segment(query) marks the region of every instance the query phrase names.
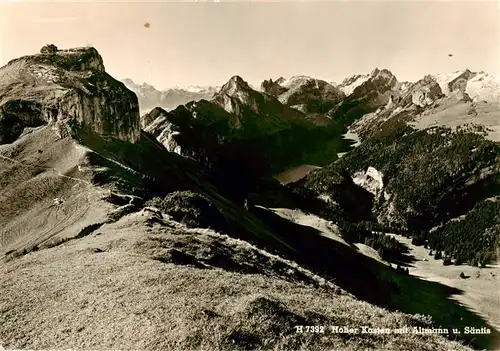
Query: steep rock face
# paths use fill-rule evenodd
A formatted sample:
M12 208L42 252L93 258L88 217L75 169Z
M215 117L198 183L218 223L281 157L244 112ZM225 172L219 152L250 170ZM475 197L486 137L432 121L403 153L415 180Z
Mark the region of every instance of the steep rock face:
M474 77L475 77L476 73L472 72L468 69L464 71L452 80L447 84L448 88L448 91L452 92L456 90L460 90L460 91L464 92L468 81L469 80Z
M240 108L242 104L248 105L253 111L257 112L258 107L255 95L247 82L238 76L233 76L227 83L223 85L219 92L215 94L213 101L217 104L225 109L229 113L233 113L238 115L242 112ZM241 123L235 126L237 128L241 127Z
M261 90L266 93L275 97L277 97L283 93L287 91L287 89L281 85L285 80L283 77L281 77L275 81L271 79L267 80L264 80L261 84Z
M166 115L166 111L160 107L156 107L147 113L141 116L140 120L141 122L141 129L145 129L158 118L164 115Z
M115 80L105 72L102 58L94 48L78 48L66 50L51 51L41 54L23 57L11 61L0 69L0 143L9 143L15 140L26 127L34 127L48 123L61 137L77 137L80 128L103 135L109 135L133 143L138 142L140 131L137 97L121 83Z
M176 150L183 155L197 159L212 168L232 168L244 173L261 175L282 171L284 166L294 162L312 142L304 137L315 126L305 118L304 114L288 106L282 105L276 97L255 90L239 76L234 76L216 93L211 101L202 100L194 101L168 112L162 117L157 119L146 128L170 150Z
M259 92L252 89L248 83L238 76L233 76L229 80L214 96L211 102L222 108L231 115L230 120L231 128L237 130L241 129L242 133L247 134L247 136L259 134L271 134L280 130L290 127L290 123L305 123L304 115L302 113L282 104L274 97L265 93Z
M353 89L352 93L347 96L343 101L335 106L332 110L328 112L328 116L335 120L339 120L348 125L349 125L366 115L373 113L386 106L394 104L394 99L400 97L399 93L401 85L393 74L386 69L380 70L376 68L368 76L362 79L358 77L355 81L363 81Z
M376 67L371 73L368 79L364 82L355 88L349 98L362 98L371 95L376 98L383 100L385 100L384 104L388 102L390 95L384 94L389 91L398 86L398 82L396 78L389 70L385 69L380 70Z
M145 131L152 134L157 138L159 142L163 144L168 151L182 155L180 146L176 139L180 134L179 128L178 128L168 120L168 112L159 107L158 107L141 117L141 122Z
M374 195L376 199L380 196L384 188L383 176L382 172L379 171L373 167L369 166L366 172L356 172L353 177L353 181L355 184L360 186Z
M429 76L425 76L424 78L413 84L408 87L406 91L402 96L400 106L406 106L409 104L413 104L422 107L427 106L433 104L437 100L444 96L438 83L433 77Z

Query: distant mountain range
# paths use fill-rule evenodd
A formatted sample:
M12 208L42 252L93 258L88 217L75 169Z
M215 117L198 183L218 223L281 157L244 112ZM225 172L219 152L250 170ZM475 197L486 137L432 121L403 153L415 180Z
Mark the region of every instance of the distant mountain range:
M191 101L198 101L202 99L211 99L213 95L220 87L205 86L207 87L198 86L176 87L160 91L155 88L155 87L146 83L138 84L128 78L122 80L126 87L131 90L137 95L139 102L141 113L149 111L155 107L161 107L167 110L170 110L180 105L186 104Z

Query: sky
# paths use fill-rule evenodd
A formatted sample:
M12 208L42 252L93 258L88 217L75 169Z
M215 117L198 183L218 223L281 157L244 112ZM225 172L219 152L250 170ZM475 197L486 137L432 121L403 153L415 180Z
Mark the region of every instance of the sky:
M19 56L37 53L43 45L52 43L61 48L93 45L102 55L107 72L118 79L130 78L137 82L146 82L160 89L176 86L197 85L221 85L235 74L257 86L263 79L306 75L338 83L350 75L370 73L375 67L390 69L400 81L415 81L428 74L466 69L485 71L500 77L500 2L411 2L407 1L321 2L276 1L272 2L230 2L223 0L208 2L128 2L82 1L74 2L12 1L4 0L0 6L0 66Z

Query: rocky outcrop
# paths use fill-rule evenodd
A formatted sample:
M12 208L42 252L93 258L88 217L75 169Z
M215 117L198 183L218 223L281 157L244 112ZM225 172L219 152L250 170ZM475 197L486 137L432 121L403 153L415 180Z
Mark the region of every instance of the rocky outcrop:
M0 70L0 144L13 142L25 128L48 124L62 137L78 137L81 131L93 132L102 135L112 136L125 141L136 143L140 136L139 115L137 97L121 83L117 81L105 72L102 59L96 49L89 47L64 50L43 49L41 54L22 57L11 61Z
M444 96L438 83L433 77L429 76L425 76L424 78L413 84L409 87L403 95L399 106L406 106L409 104L413 104L422 107L426 106L431 105L437 100Z
M357 99L366 97L371 96L373 100L377 99L380 100L380 104L385 105L389 100L391 94L386 94L398 86L398 82L395 76L389 70L385 69L380 70L376 67L371 73L368 79L364 82L355 88L352 93L349 97L352 98L357 98Z
M279 84L284 83L285 79L281 77L275 81L271 79L267 80L264 80L261 84L261 90L266 93L275 97L277 97L288 90L284 87Z
M289 89L278 98L283 103L289 105L296 105L310 102L311 100L322 101L328 100L337 101L337 102L345 98L345 94L340 90L325 81L306 77L292 77L284 86Z
M306 140L305 136L315 126L305 118L304 114L288 106L283 105L278 99L268 94L255 90L239 76L233 76L214 96L212 100L194 101L170 111L165 111L144 129L156 137L167 149L195 159L214 169L233 168L243 173L254 174L269 174L280 171L299 156L316 139Z
M147 129L147 127L151 125L154 121L158 119L159 117L166 116L167 113L163 108L159 107L155 107L154 109L145 114L141 116L140 120L142 129Z
M289 79L280 78L274 83L272 79L262 82L262 90L278 98L281 103L295 108L304 113L326 113L333 105L346 97L345 93L340 90L331 84L325 81L305 76L294 76Z
M225 110L229 114L230 125L233 130L241 129L241 132L245 134L270 134L289 127L291 123L305 123L305 119L302 113L282 104L279 100L272 96L252 89L248 83L238 76L233 76L229 80L214 96L211 102Z
M168 112L159 107L158 107L141 117L141 122L145 131L155 136L159 142L163 144L168 151L182 155L181 151L182 151L181 147L177 139L180 135L180 128L168 120Z
M379 171L373 167L369 167L365 172L358 172L354 174L353 181L356 185L360 186L374 195L377 200L384 189L383 174Z

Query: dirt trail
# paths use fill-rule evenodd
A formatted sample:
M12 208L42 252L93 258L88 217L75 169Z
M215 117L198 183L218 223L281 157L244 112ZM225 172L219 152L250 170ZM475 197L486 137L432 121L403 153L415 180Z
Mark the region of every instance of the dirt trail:
M63 174L55 168L41 165L35 165L38 167L45 169L50 170L56 173L57 175L58 176L76 181L81 182L85 184L92 185L91 183L85 180L78 178L71 177ZM21 161L16 160L12 158L1 155L0 154L0 158L4 160L10 161L14 163L20 164L26 166L31 167L34 165L24 163Z

